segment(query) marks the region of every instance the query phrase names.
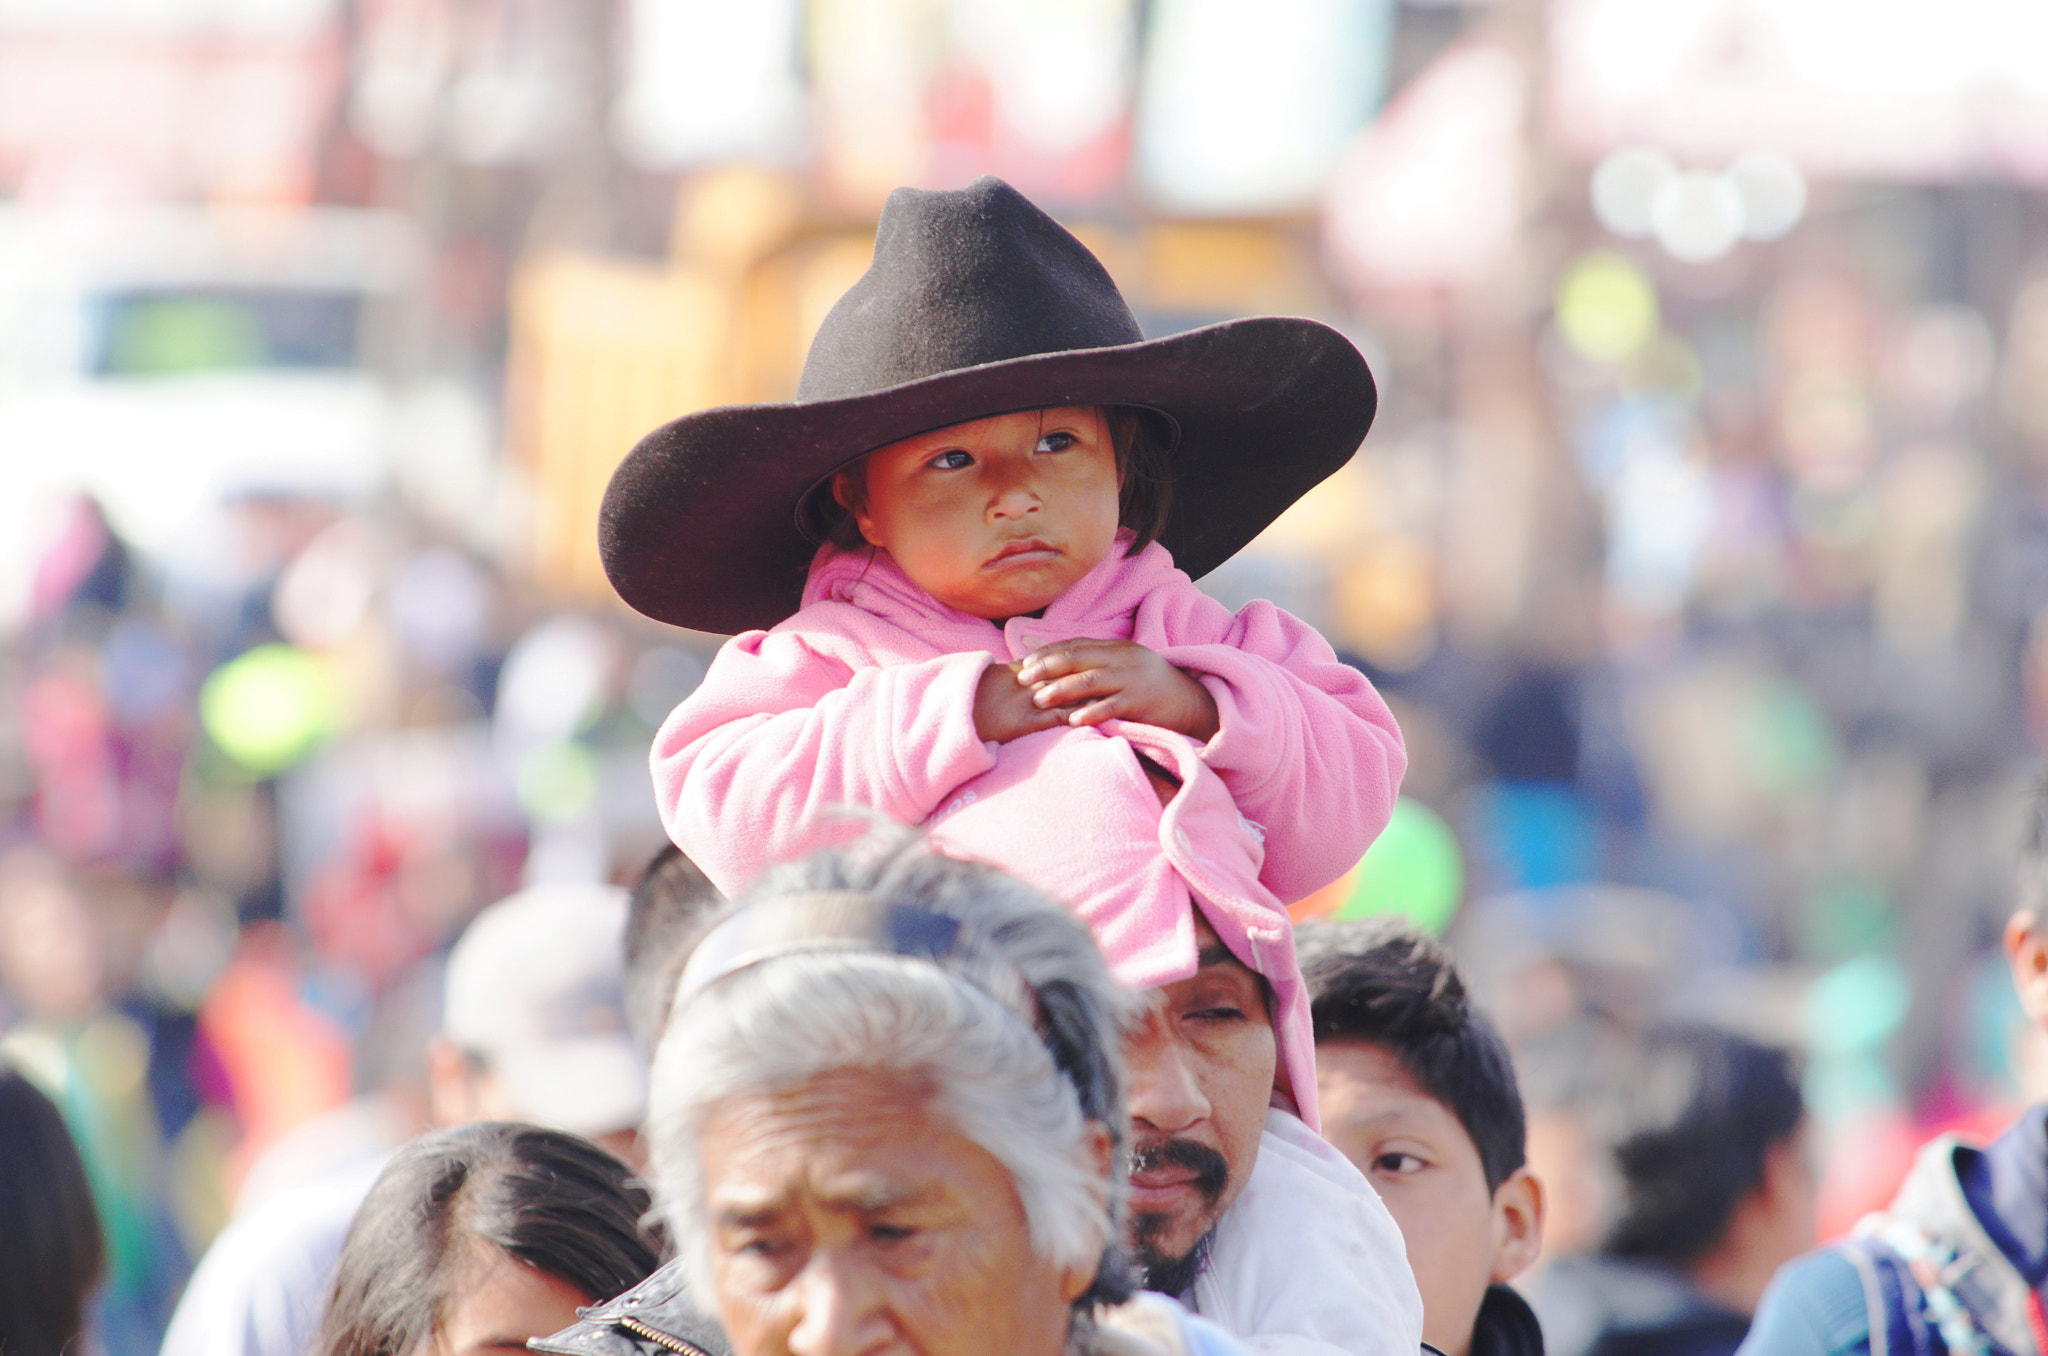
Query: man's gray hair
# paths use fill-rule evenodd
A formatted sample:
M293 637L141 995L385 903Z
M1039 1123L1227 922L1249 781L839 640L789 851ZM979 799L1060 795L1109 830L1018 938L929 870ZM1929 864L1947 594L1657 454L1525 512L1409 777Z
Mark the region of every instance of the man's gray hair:
M1018 1193L1036 1253L1058 1265L1098 1265L1095 1283L1079 1303L1120 1302L1134 1289L1120 1243L1127 1122L1122 1086L1121 1029L1133 1011L1085 926L1035 889L991 867L933 856L915 835L879 830L848 849L827 851L767 873L741 903L751 910L829 893L960 920L980 948L1015 970L1036 1002L1036 1028L961 964L874 949L793 950L740 966L679 999L655 1061L648 1122L652 1172L694 1293L708 1306L714 1293L700 1142L709 1115L728 1098L787 1089L837 1070L864 1069L913 1075L931 1083L934 1106L1008 1170ZM1110 1136L1112 1173L1106 1183L1080 1152L1092 1120Z

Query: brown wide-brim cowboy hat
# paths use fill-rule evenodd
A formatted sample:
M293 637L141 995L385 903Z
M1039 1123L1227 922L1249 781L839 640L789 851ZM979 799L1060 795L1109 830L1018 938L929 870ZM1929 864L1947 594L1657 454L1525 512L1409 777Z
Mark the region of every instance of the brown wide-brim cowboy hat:
M941 427L1019 410L1062 405L1134 405L1164 415L1177 433L1169 454L1172 510L1160 538L1180 568L1197 578L1220 565L1355 453L1375 417L1376 389L1366 362L1344 336L1317 321L1278 317L1241 319L1147 341L1105 270L1079 241L1001 180L986 178L959 192L895 191L881 214L872 267L830 311L813 342L794 402L713 408L681 417L645 436L615 471L600 509L600 549L607 575L622 599L650 618L725 635L774 625L796 612L818 538L806 504L835 470L882 446Z

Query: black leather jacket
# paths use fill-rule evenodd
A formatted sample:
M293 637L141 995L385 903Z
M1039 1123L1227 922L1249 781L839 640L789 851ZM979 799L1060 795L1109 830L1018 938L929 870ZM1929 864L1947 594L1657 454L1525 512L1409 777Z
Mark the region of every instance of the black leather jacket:
M568 1356L661 1356L678 1353L682 1356L732 1356L730 1345L716 1320L698 1311L689 1302L680 1261L671 1261L637 1286L619 1296L579 1312L579 1322L549 1337L528 1340L529 1350Z

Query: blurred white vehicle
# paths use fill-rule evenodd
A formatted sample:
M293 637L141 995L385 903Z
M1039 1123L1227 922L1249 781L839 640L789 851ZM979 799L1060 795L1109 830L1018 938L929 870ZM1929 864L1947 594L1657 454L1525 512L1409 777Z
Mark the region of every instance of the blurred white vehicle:
M344 209L273 210L151 207L123 216L76 218L0 209L0 580L20 578L22 557L34 551L38 517L56 492L86 488L100 497L120 531L156 555L199 561L218 546L218 507L236 494L311 494L356 502L380 490L405 439L404 400L373 363L376 336L391 333L400 300L425 272L425 246L413 225L398 214ZM16 610L0 595L0 625Z

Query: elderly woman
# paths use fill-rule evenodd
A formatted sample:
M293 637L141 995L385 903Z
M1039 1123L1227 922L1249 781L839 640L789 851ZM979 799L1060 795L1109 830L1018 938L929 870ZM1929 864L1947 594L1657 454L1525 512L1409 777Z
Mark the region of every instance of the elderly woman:
M716 1314L737 1356L843 1356L901 1349L929 1356L1219 1356L1240 1351L1233 1340L1159 1296L1131 1300L1132 1283L1116 1243L1123 1186L1119 1027L1126 1005L1085 927L1030 888L991 869L874 841L772 872L691 957L656 1064L648 1131L657 1190L682 1252L681 1268L588 1315L583 1334L534 1343L546 1351L708 1350L715 1342L673 1331L681 1285ZM606 1346L590 1329L610 1323L642 1344Z

